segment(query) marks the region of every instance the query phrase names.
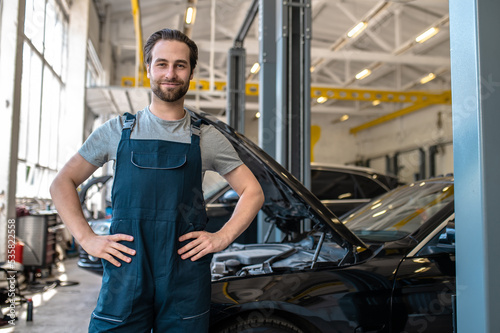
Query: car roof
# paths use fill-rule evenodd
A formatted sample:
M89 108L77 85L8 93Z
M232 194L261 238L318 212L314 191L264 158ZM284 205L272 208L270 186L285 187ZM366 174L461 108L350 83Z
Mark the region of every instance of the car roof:
M311 168L314 169L334 169L346 171L354 171L367 173L374 174L384 175L386 176L395 177L394 175L382 173L374 169L367 167L358 166L350 165L336 164L328 163L316 162L312 162L311 164Z

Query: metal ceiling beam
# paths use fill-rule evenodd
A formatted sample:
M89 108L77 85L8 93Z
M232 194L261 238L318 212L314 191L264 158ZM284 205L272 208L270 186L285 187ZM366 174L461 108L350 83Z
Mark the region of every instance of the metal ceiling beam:
M234 41L234 47L242 47L247 34L258 12L259 6L259 0L253 0L250 6L242 25L241 25L240 29L236 35Z
M243 46L243 42L246 37L247 33L255 18L259 8L259 0L253 0L250 6L246 16L234 40L233 45L223 49L228 50L227 77L228 86L227 89L227 106L226 110L229 124L238 131L244 133L244 113L246 101L245 96L246 50ZM211 41L209 50L213 50L217 49L214 41Z
M335 52L327 48L311 47L311 54L317 57L323 58L326 60L359 61L380 61L388 63L408 64L419 65L428 65L437 66L450 65L449 57L430 56L418 55L398 55L379 52L357 51L337 51ZM252 55L258 55L259 51L258 40L246 40L245 43L247 46L247 54ZM216 52L222 53L233 46L231 42L216 41L214 45ZM202 51L210 51L210 41L206 40L201 40L196 42L201 52Z

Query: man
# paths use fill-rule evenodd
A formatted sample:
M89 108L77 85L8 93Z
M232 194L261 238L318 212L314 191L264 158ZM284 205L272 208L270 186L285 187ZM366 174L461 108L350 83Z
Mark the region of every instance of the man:
M175 332L208 332L208 314L210 303L210 254L224 249L248 227L263 203L262 189L250 170L241 162L236 152L224 136L211 126L193 123L184 108L184 100L197 60L198 53L196 44L179 31L163 29L150 36L144 48L148 76L153 94L151 104L136 114L112 119L94 131L79 150L60 171L51 186L51 195L61 217L80 245L92 256L102 258L104 267L103 282L97 305L92 315L89 327L90 332ZM96 236L83 216L75 189L108 160L115 160L115 170L112 194L113 208L113 219L109 236ZM217 233L205 232L206 216L201 190L202 173L206 170L214 170L220 173L240 196L233 216Z

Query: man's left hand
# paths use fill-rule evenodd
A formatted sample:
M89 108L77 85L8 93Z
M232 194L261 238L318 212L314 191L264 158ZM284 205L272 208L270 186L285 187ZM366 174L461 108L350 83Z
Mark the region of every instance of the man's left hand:
M181 236L178 241L182 242L191 239L193 240L180 249L179 248L178 253L182 259L186 259L191 258L192 261L195 261L210 253L218 252L226 248L230 244L218 233L212 233L204 231L194 231Z

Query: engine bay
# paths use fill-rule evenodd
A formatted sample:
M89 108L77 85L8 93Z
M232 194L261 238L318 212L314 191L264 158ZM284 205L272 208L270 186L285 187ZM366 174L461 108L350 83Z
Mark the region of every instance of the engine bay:
M320 238L309 235L300 241L295 243L286 243L242 244L234 243L225 250L214 254L211 264L212 281L229 277L268 274L278 270L298 270L309 269L317 262L332 262L332 264L336 264L346 255L346 251L335 243L328 241L324 242L317 240Z

